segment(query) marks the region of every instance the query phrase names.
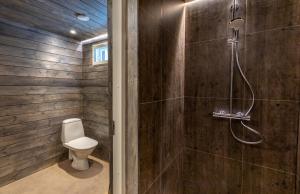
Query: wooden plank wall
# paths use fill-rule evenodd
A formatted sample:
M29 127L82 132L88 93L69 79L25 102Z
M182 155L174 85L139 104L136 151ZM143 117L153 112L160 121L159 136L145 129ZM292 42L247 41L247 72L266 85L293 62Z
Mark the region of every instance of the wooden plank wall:
M109 160L110 147L109 132L109 107L108 78L108 64L92 66L92 44L88 44L83 46L83 78L82 83L83 105L83 122L85 129L87 135L93 138L97 139L100 145L96 151L102 159Z
M60 139L61 123L66 118L82 116L82 98L80 85L82 77L82 54L78 42L61 36L11 23L0 21L0 185L4 185L8 183L21 178L56 162L65 157L66 149L62 148ZM104 116L104 112L93 114L88 114L103 105L104 101L94 100L97 91L102 92L98 86L94 92L92 87L87 87L83 90L89 99L84 106L91 107L91 111L86 111L86 126L92 129L95 127L102 126L102 122L94 122L94 117L100 114ZM87 80L96 81L93 80L99 73L92 72L84 74Z

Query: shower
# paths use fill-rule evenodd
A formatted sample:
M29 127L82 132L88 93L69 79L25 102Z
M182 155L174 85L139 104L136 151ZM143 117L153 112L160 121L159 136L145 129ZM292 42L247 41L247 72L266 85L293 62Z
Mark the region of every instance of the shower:
M240 64L239 57L238 49L239 45L239 33L240 29L244 26L244 19L236 17L236 12L239 8L239 7L235 0L234 1L231 10L232 14L232 18L228 26L232 31L232 38L227 41L231 44L231 55L230 78L230 96L229 113L224 112L226 111L213 112L213 117L229 119L229 126L232 136L238 141L242 143L250 145L254 145L259 144L263 142L263 136L257 131L244 123L251 120L251 118L249 114L253 108L255 100L255 97L253 89L242 69ZM235 65L236 65L241 76L248 87L251 93L251 104L248 109L245 113L241 112L233 113L233 87L234 69ZM239 120L242 126L249 131L257 136L259 140L253 141L248 141L244 140L237 136L233 130L232 125L232 120Z

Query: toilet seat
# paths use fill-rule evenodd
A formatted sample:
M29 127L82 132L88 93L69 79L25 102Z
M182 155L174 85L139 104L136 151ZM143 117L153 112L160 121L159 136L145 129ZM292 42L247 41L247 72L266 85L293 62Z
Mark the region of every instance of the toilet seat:
M65 143L66 147L70 147L68 148L78 150L83 150L90 149L97 146L98 144L99 143L95 140L87 137L81 137L76 139L75 139L67 143Z

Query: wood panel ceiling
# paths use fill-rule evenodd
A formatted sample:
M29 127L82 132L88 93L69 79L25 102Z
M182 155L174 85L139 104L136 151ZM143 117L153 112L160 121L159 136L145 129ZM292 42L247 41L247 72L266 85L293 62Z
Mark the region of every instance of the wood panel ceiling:
M0 0L0 20L7 20L44 30L79 40L84 40L105 33L107 30L107 0ZM76 18L76 14L86 14L91 19L88 21L81 21ZM75 35L70 34L71 29L77 30Z

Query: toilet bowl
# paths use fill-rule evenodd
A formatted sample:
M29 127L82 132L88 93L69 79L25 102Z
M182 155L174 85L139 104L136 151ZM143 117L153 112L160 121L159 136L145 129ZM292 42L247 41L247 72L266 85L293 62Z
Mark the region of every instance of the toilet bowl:
M91 154L98 144L99 143L95 140L85 136L84 131L84 130L81 119L75 118L71 118L73 119L68 119L63 121L62 128L61 141L62 139L63 146L69 149L69 159L72 160L72 166L74 169L81 170L85 170L89 168L88 157Z

